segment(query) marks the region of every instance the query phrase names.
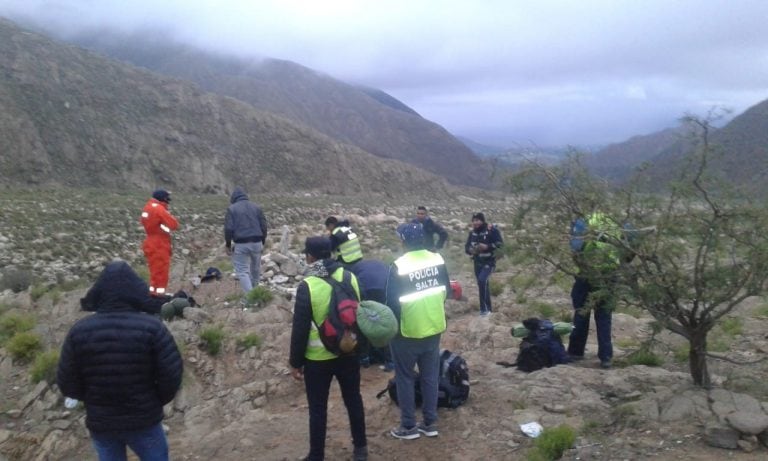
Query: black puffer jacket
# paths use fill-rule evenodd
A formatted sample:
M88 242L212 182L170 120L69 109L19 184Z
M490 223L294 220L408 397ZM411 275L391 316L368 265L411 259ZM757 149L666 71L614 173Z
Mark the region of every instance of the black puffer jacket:
M163 419L163 405L171 401L180 387L183 368L181 358L172 336L159 319L135 309L145 300L147 285L124 261L109 263L99 278L101 292L97 298L100 302L96 313L80 320L70 330L62 347L57 375L57 383L63 395L84 401L87 413L86 426L94 432L133 430L150 427Z

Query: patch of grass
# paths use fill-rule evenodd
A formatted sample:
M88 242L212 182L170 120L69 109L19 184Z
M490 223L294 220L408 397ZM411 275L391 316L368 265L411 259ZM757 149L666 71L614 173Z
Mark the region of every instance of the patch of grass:
M59 359L59 351L51 350L37 355L30 370L30 375L31 381L35 384L43 380L50 384L54 383L56 378L56 371Z
M685 363L689 360L690 346L687 344L683 344L673 349L673 358L676 363Z
M579 432L583 434L588 434L602 427L602 423L596 420L590 419L584 419L581 427Z
M500 295L504 291L504 287L503 283L495 279L491 279L489 283L489 288L491 295L495 297Z
M710 335L707 346L707 350L713 352L726 352L730 350L730 346L732 341L731 338L722 334L714 334Z
M539 301L530 304L530 309L534 311L542 318L546 319L550 319L554 318L558 311L556 307L551 304Z
M508 278L508 283L513 291L517 293L523 292L525 291L534 285L537 279L536 277L530 274L525 274L523 273L514 275Z
M652 367L660 367L663 363L663 359L661 356L646 348L640 348L640 349L628 355L625 359L627 365L644 365Z
M233 270L233 265L230 259L224 259L220 260L216 260L212 265L214 267L218 268L222 273L223 274L234 271Z
M535 439L533 449L528 452L527 460L532 461L550 461L559 459L563 456L564 452L572 447L576 438L576 433L574 429L564 424L559 426L545 429L540 436Z
M57 284L56 290L57 289L62 292L66 292L73 291L77 289L82 288L86 286L90 283L87 279L83 278L78 278L78 279L63 281Z
M199 336L203 343L202 345L209 355L214 356L218 355L221 350L225 334L222 326L210 326L200 331Z
M764 318L768 318L768 304L764 304L756 308L755 312L755 316Z
M274 297L273 293L266 287L262 286L258 286L249 291L246 295L246 300L249 305L264 306L270 302Z
M29 331L35 326L35 319L31 316L15 313L8 313L1 316L0 319L0 345L4 345L8 340L18 333Z
M62 292L59 288L58 286L52 289L48 292L48 296L49 296L53 305L56 305L60 301L62 296Z
M6 342L6 348L14 360L26 363L33 359L42 349L42 342L40 336L30 331L18 332Z
M239 292L229 294L224 297L224 301L227 302L231 303L238 302L242 297L243 296L241 291L237 291Z
M720 324L721 330L726 334L733 337L734 336L741 335L743 332L743 322L741 318L737 317L729 317L722 320Z
M624 349L634 348L639 346L639 342L635 339L631 338L621 338L615 341L615 343L619 348Z
M30 297L33 301L37 301L50 290L46 285L40 284L35 284L30 289Z
M616 312L625 314L631 316L635 318L640 318L644 312L641 308L620 303L616 308Z
M249 333L245 335L238 338L237 343L238 347L246 350L252 347L260 347L262 343L262 339L258 334L254 333Z

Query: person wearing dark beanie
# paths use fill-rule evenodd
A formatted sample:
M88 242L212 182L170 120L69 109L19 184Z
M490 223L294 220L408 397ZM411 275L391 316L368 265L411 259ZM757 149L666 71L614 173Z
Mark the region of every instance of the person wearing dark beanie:
M477 280L479 293L480 315L487 316L492 312L490 288L490 278L495 268L495 251L503 246L503 240L500 231L495 226L487 223L483 212L477 212L472 215L472 229L469 234L465 246L465 252L473 258L475 275Z
M178 222L168 209L171 198L170 192L164 189L156 189L142 210L140 221L146 231L146 238L143 243L142 247L148 266L150 274L149 293L154 296L165 297L168 287L171 253L171 232L178 228Z

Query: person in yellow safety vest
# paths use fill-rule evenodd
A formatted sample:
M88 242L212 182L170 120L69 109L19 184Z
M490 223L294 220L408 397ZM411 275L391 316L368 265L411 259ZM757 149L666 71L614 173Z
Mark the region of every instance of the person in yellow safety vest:
M572 360L577 361L583 359L589 332L590 312L594 310L598 344L598 357L602 368L611 368L613 352L611 335L612 323L612 308L610 300L613 295L615 272L621 264L620 248L618 243L621 238L621 230L617 224L601 212L594 212L586 220L585 236L571 236L583 240L582 244L571 249L580 248L573 254L579 270L572 287L571 295L574 311L573 329L569 338L568 353ZM584 309L591 299L592 309ZM584 228L583 224L574 223L573 228L578 226Z
M332 244L332 252L334 252L338 261L346 265L355 263L363 258L363 255L358 236L351 227L348 220L339 221L336 217L332 216L327 218L325 222L326 228L329 233Z
M438 436L437 411L440 345L441 334L446 328L444 303L450 286L450 281L442 255L424 249L424 230L420 223L400 224L397 230L406 252L391 265L386 288L386 303L393 311L399 322L400 328L398 335L390 341L390 347L395 370L395 379L400 410L400 425L390 431L392 437L409 440L419 438L422 434L429 437ZM422 402L423 421L417 423L415 415L415 373L413 368L418 365Z
M366 461L368 455L363 403L360 391L360 364L357 354L337 356L324 347L317 328L329 314L329 307L332 297L332 286L324 280L330 277L341 283L345 270L341 264L331 258L331 243L328 237L308 237L305 242L304 250L306 262L309 266L306 278L302 280L297 289L292 327L289 362L293 378L298 381L304 380L309 412L310 451L305 460L323 460L325 447L328 397L332 378L336 377L349 418L354 449L353 454L354 461ZM356 277L351 272L351 282L359 298L359 287Z

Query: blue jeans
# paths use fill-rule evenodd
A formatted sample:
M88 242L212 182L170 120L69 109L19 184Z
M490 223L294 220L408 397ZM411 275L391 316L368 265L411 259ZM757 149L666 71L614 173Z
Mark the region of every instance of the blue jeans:
M569 338L568 351L569 355L583 356L589 332L590 312L581 310L586 305L589 295L597 289L592 287L586 279L577 277L571 291L571 296L574 309L574 326ZM605 309L603 305L599 303L594 309L598 343L598 358L602 361L611 360L613 355L611 336L612 320L612 313L610 309Z
M248 242L246 243L234 243L232 258L232 262L238 279L241 285L242 290L246 293L250 292L254 286L258 285L260 278L260 262L263 245L261 242Z
M491 262L489 263L483 263L475 262L474 267L474 271L476 276L479 292L480 313L492 312L490 286L490 278L495 268L495 264Z
M436 424L438 418L437 411L439 369L440 365L440 341L441 335L437 334L426 338L420 339L405 338L399 335L392 339L390 343L391 352L395 367L395 378L398 399L401 416L400 426L408 429L413 428L417 423L415 416L415 375L414 366L418 365L420 377L420 385L423 401L422 405L423 419L426 425Z
M365 424L364 408L360 390L360 368L357 356L353 355L329 360L317 361L307 360L304 366L304 378L309 410L310 444L309 461L323 460L327 429L327 407L330 387L333 377L338 381L344 403L347 410L354 447L358 448L367 446Z
M148 428L130 431L98 432L91 431L92 443L98 455L100 461L127 461L126 445L134 452L141 461L168 461L169 457L167 441L160 422Z

